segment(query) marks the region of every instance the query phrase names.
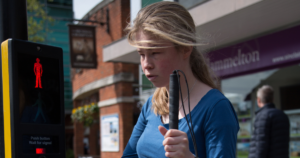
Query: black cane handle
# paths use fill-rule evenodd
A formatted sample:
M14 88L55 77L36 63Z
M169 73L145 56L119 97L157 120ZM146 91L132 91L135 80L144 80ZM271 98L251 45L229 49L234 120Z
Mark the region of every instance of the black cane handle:
M172 129L178 129L178 122L179 104L179 89L178 78L179 76L175 70L170 76L169 89L169 128Z

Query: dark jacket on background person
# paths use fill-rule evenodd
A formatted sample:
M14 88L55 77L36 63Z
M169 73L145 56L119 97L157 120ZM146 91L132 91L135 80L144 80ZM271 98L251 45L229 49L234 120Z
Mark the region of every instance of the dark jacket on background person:
M270 103L265 105L260 109L256 112L256 116L254 126L254 130L251 139L250 147L249 152L249 158L289 158L289 153L290 125L289 120L287 116L283 111L276 109L274 104Z

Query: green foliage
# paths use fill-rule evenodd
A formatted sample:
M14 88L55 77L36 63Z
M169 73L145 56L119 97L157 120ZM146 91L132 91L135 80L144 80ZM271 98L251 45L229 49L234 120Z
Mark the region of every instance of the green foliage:
M27 0L27 9L28 15L27 19L28 27L28 39L29 41L38 42L43 42L45 41L46 33L49 32L49 31L46 26L47 23L52 24L54 23L54 19L52 17L48 16L45 10L44 11L45 7L43 3L42 5L38 0Z
M92 125L94 122L95 118L99 117L98 116L99 108L97 104L93 103L92 104L83 106L83 107L74 108L72 111L72 113L71 117L74 123L75 122L80 122L84 124L84 126L88 127Z

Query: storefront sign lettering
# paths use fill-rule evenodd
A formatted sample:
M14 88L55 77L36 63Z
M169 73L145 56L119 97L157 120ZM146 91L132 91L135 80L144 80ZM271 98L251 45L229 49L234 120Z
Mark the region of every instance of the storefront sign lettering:
M300 63L300 40L299 36L300 32L300 25L295 27L268 35L241 43L228 47L211 52L207 54L208 60L208 64L217 76L222 78L226 78L260 71L270 69L272 69L295 64Z
M231 57L223 59L224 60L220 60L213 62L211 62L209 63L211 68L215 71L219 70L226 69L239 66L241 65L250 64L250 63L259 61L259 51L255 51L247 53L242 53L242 50L240 49L238 49L238 54L237 52L236 56Z

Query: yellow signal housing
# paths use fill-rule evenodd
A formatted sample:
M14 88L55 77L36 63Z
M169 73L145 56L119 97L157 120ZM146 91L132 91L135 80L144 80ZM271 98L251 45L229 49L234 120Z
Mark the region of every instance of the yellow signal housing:
M5 154L4 152L5 158L12 158L11 129L11 116L10 97L10 81L9 76L10 78L9 71L9 49L8 40L5 41L1 43L1 50L2 70L2 84L3 104L3 113L4 133L4 148Z

